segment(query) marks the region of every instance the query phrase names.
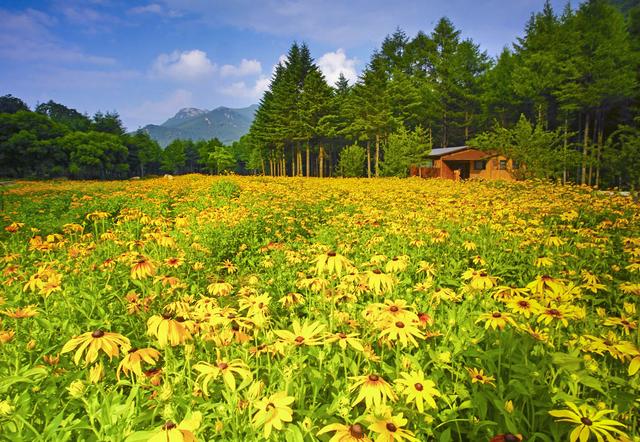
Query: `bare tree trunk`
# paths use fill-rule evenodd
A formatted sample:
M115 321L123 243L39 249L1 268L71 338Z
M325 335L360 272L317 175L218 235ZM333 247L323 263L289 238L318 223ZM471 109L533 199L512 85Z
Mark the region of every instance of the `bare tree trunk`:
M568 118L565 114L564 131L563 154L563 185L567 183L567 176L566 161L568 142Z
M376 136L375 153L375 177L379 177L379 169L380 149L380 136L377 132Z
M600 173L601 169L600 165L603 145L604 131L602 121L600 127L598 134L597 145L597 156L596 160L597 164L596 169L595 183L595 187L598 188L600 181Z
M294 146L292 146L291 153L292 154L291 159L291 172L292 170L291 177L296 176L297 168L297 152L299 144L299 142Z
M309 142L307 142L306 147L306 177L310 177L310 149Z
M469 137L469 116L468 111L465 111L464 120L465 118L465 126L464 131L465 145Z
M588 149L589 133L589 117L588 112L585 116L585 123L583 143L583 148L581 170L581 184L586 184L586 180L587 176L586 177L587 168L586 170L587 162Z
M370 140L367 139L366 147L367 153L367 177L370 178L371 178L371 157L370 144Z
M590 154L589 162L588 177L588 184L592 186L593 180L592 182L593 172L593 164L594 148L596 144L597 133L598 129L599 117L597 112L594 118L593 128L592 145L593 146L590 150L589 154Z
M325 177L324 176L324 148L322 144L320 144L319 147L319 154L318 158L319 166L319 172L318 176L321 178Z

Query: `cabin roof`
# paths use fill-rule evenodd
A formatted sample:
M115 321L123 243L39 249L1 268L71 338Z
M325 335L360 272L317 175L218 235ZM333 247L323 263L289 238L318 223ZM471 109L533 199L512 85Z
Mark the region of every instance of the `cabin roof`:
M439 157L457 152L469 149L471 148L468 146L457 146L459 147L454 147L436 148L432 149L430 154L429 155L430 158L437 157Z

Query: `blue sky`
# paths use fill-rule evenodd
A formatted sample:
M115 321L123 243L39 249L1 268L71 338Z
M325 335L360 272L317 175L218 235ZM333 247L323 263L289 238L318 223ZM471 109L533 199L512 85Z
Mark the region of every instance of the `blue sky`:
M441 16L449 17L465 38L471 38L492 56L521 36L530 14L541 10L544 0L350 0L244 0L228 1L206 0L54 0L46 1L0 0L0 96L9 93L24 99L30 106L52 99L91 115L98 111L117 111L130 131L149 123L159 124L183 107L214 108L218 106L243 107L257 102L268 83L274 66L294 41L306 42L328 80L334 80L341 72L354 81L385 36L399 27L412 37L419 29L429 33ZM555 10L561 11L565 0L551 0Z

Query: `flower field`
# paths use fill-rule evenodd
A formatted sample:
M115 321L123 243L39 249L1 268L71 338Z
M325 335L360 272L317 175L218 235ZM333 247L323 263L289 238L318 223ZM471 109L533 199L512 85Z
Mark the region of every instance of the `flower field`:
M636 441L640 440L640 209L630 199L598 193L587 188L540 183L462 182L410 179L372 180L187 176L123 182L22 182L3 188L0 270L0 440L23 441L321 441Z

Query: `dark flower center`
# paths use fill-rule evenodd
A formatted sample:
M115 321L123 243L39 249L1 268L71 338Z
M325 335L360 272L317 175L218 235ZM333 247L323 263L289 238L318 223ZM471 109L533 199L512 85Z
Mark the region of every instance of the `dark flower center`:
M405 324L403 322L399 321L395 323L396 327L399 328L404 328L405 326Z
M104 330L98 329L93 332L92 332L91 336L94 338L100 338L104 336L105 334Z
M483 272L479 273L479 276L482 277L486 277L487 275L487 273Z
M274 409L275 408L275 404L274 404L270 402L270 403L267 404L266 409L267 411L271 409Z
M128 350L129 355L130 354L135 352L139 350L138 349L134 347Z
M398 257L394 257L393 259L392 257L392 261L398 261L399 258Z
M377 382L379 380L379 376L375 374L370 374L372 375L369 375L368 379L373 382Z
M173 314L169 312L165 312L162 314L162 318L166 320L172 319L173 318Z
M478 374L478 375L475 376L475 379L482 381L484 378L483 376Z
M228 364L224 362L220 362L219 364L218 362L218 367L220 370L224 370L228 368Z
M175 320L180 323L185 322L186 319L184 317L180 316L178 317L176 317Z
M630 324L629 321L625 320L621 320L621 324L625 326L628 326Z
M590 426L594 423L587 417L582 417L581 420L582 423L587 426Z
M528 308L530 304L528 303L530 302L522 300L518 302L519 307Z
M424 388L422 384L420 383L416 383L414 386L414 388L418 391L423 391Z
M343 332L341 332L337 335L342 339L346 339L347 337L347 335Z
M332 251L328 252L327 251L327 256L331 257L335 257L336 256L336 252Z
M383 273L378 269L374 269L373 272L374 274L378 274L376 275Z
M167 430L171 430L175 428L176 428L177 425L173 422L172 421L168 421L164 424L163 429L169 431Z
M555 309L548 309L547 312L548 315L556 317L561 316L561 314L559 310Z
M500 312L494 312L492 315L493 318L500 318L502 316Z
M388 309L392 312L396 312L400 310L399 309L397 306L393 305Z
M297 336L295 339L295 341L297 344L301 344L304 340L305 338L301 336Z
M356 439L362 439L364 436L364 432L363 427L359 424L354 424L349 427L349 431L351 436Z
M504 435L504 441L507 442L515 442L519 441L519 438L516 436L510 433L508 433Z
M390 422L386 424L386 429L391 432L395 432L397 431L397 427L392 423Z

